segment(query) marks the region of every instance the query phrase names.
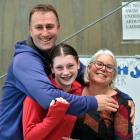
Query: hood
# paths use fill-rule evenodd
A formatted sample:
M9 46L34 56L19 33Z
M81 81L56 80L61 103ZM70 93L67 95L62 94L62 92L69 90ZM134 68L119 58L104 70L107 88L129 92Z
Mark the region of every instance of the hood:
M47 54L46 55L42 55L39 51L38 49L37 51L37 49L33 44L29 42L30 40L30 38L26 39L28 40L21 41L16 43L15 46L15 51L14 56L18 55L18 54L26 52L30 52L34 54L39 56L40 57L44 60L46 57L48 59L49 58Z
M30 55L34 54L40 58L41 58L47 69L46 70L47 73L50 73L51 70L49 69L50 65L50 59L48 54L44 54L44 55L38 50L40 49L38 49L34 46L27 41L29 40L24 40L26 41L17 42L15 45L15 52L14 56L15 56L21 53L25 53L28 52L32 54Z
M16 43L15 48L15 52L14 56L20 53L29 52L31 52L37 55L43 59L43 60L46 59L50 60L49 55L48 56L49 51L45 53L41 52L42 51L38 49L34 44L31 37L28 37L28 39L24 41L18 42Z

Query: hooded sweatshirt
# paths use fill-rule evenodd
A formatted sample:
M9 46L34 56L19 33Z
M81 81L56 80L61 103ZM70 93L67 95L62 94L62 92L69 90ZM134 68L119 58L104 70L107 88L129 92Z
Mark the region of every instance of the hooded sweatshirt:
M56 100L54 104L49 107L48 111L44 110L40 105L35 102L35 101L28 97L25 98L23 105L23 119L22 117L23 125L23 130L24 140L34 140L32 139L39 140L62 140L62 137L68 137L70 136L77 117L72 115L66 114L66 112L70 104L65 104L57 101ZM70 88L69 94L81 95L83 89L81 85L76 81L74 81L71 85L71 90ZM52 83L56 88L62 90L59 86L51 75L51 76L49 76Z
M97 102L95 97L85 96L78 96L71 94L66 93L62 91L56 89L51 83L47 75L48 74L50 73L49 57L48 56L44 57L38 50L33 47L29 46L29 44L25 41L21 41L23 42L17 42L15 46L15 53L12 59L8 70L7 75L3 88L3 94L2 99L0 105L0 140L23 140L22 119L21 120L22 114L22 110L23 102L26 96L30 97L34 100L39 103L39 105L45 109L46 110L48 109L51 101L56 98L61 97L67 100L70 104L70 105L67 112L69 114L80 116L86 113L87 111L92 110L97 110ZM82 63L80 66L79 74L78 77L83 72L84 66Z

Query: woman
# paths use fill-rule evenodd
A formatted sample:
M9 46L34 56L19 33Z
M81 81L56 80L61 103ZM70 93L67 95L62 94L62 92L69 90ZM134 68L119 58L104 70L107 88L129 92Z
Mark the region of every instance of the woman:
M57 98L56 101L52 101L51 105L47 112L38 104L35 101L28 97L26 97L26 98L23 105L23 130L24 140L61 140L63 136L68 137L69 137L73 128L76 118L75 116L70 115L66 114L67 110L68 110L69 104L67 101L62 98ZM79 67L79 62L78 55L74 48L68 45L64 44L61 44L53 48L50 54L51 62L52 75L50 75L50 78L54 86L54 88L57 88L66 92L68 92L71 94L80 95L81 93L81 85L77 82L74 80L76 79Z
M87 66L85 74L85 80L87 84L87 85L83 90L83 95L90 96L94 96L102 94L107 95L114 98L118 103L119 105L117 112L103 111L98 112L92 111L87 113L84 117L79 119L76 123L75 128L73 132L72 137L75 138L82 140L131 140L133 139L132 128L129 115L130 115L130 109L128 105L128 100L124 99L121 95L121 91L115 88L113 84L116 76L116 60L112 52L108 50L100 50L92 56Z

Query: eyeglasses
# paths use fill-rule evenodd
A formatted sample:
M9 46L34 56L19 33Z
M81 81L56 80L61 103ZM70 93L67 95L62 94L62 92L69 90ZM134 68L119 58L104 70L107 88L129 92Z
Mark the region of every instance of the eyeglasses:
M115 69L113 65L109 64L104 64L103 62L99 61L93 61L95 62L91 62L94 64L97 69L101 69L105 66L106 71L109 72L113 72Z

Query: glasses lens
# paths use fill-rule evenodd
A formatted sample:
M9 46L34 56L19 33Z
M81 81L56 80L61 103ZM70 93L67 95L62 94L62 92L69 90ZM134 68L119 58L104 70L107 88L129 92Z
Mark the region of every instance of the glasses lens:
M113 72L114 70L114 66L110 65L106 65L106 70L109 72Z
M115 71L114 70L114 66L109 64L104 64L104 63L99 61L95 61L94 63L96 68L99 69L101 69L105 66L106 71L111 72Z
M97 69L101 69L104 65L102 62L96 61L95 60L95 65Z

